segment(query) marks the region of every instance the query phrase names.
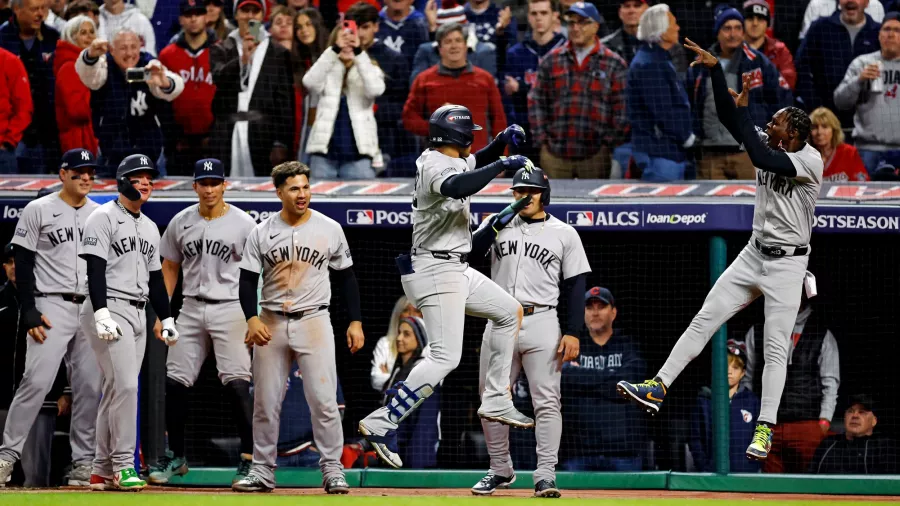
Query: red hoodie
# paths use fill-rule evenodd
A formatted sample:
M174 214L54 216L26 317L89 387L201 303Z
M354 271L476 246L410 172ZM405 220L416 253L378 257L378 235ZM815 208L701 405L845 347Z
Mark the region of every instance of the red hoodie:
M172 103L174 119L186 135L208 135L213 122L212 103L216 90L210 70L209 46L216 42L213 37L209 37L204 45L194 51L189 48L182 33L178 38L176 42L168 45L160 52L159 61L169 70L180 75L184 80L184 91Z
M94 133L92 122L92 113L90 103L91 96L90 91L81 81L75 70L75 63L82 50L75 45L60 39L56 48L54 61L55 89L55 115L59 130L60 147L62 152L74 149L87 149L96 155L98 151L98 141Z
M5 144L16 146L20 141L25 130L31 123L33 111L29 80L24 65L16 55L4 49L0 48L0 100L0 145Z

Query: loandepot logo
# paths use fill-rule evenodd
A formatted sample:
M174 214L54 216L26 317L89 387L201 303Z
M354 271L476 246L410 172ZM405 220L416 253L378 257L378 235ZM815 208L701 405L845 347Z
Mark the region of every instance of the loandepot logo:
M705 224L708 213L704 213L700 214L648 214L646 217L646 224L670 224L674 225L678 224L682 225Z

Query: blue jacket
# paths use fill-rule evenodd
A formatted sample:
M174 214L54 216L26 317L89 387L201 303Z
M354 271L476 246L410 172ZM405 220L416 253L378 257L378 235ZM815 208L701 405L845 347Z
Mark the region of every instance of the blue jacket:
M585 333L580 340L580 355L576 365L569 363L563 365L561 386L562 390L563 416L568 434L575 436L566 438L566 454L569 458L599 454L612 457L637 456L635 442L642 440L644 432L644 418L642 413L620 397L616 391L616 383L622 379L646 377L646 366L637 345L620 330L615 330L609 341L602 347L598 345Z
M760 409L760 399L750 390L741 386L730 401L730 447L729 451L731 472L740 473L759 473L760 463L746 458L745 452L753 436ZM691 435L689 446L697 472L714 472L715 466L713 444L711 390L705 386L701 391L692 421Z
M418 74L440 63L440 57L437 46L437 42L428 42L420 45L415 55L409 82L411 86ZM470 48L468 51L468 62L477 67L488 72L495 77L497 76L497 70L496 51L494 45L481 42L478 42L474 51Z
M849 33L840 20L840 12L836 11L832 16L818 19L811 25L797 52L795 60L798 77L796 88L798 105L809 112L818 107L825 106L835 112L844 126L852 125L854 110L841 111L835 108L832 94L842 80L852 60L858 56L880 50L879 35L880 25L866 14L866 22L851 45Z
M401 122L402 110L409 93L409 66L406 59L401 57L399 53L382 42L379 37L366 51L371 59L383 70L385 82L385 92L376 99L376 107L375 118L377 123L379 146L383 153L395 157L403 155L413 143L409 140L408 136L402 128Z
M678 162L686 161L686 152L683 146L692 135L691 106L683 85L679 81L669 52L657 45L643 44L637 50L628 70L626 88L626 109L628 121L631 126L633 150L657 158L663 158Z
M793 97L788 84L780 75L776 67L760 52L744 43L741 50L734 51L728 72L739 74L737 82L741 82L740 75L753 71L763 82L751 86L749 105L750 114L757 126L764 127L775 113L782 108L792 105ZM705 66L699 65L688 69L685 85L693 112L694 122L693 132L703 139L702 130L703 109L707 91L706 86L710 71ZM720 53L718 42L708 50L717 57Z
M398 23L392 21L387 17L386 6L380 13L381 19L377 36L388 47L402 54L406 59L408 67L411 67L418 47L422 44L429 41L428 23L421 10L414 10L405 19Z
M55 78L53 70L53 58L59 38L59 32L45 24L41 25L42 40L34 38L32 47L29 51L19 37L19 27L14 16L0 26L0 47L18 56L23 63L28 75L34 109L31 123L24 133L22 141L29 145L41 144L46 149L57 149L59 141L54 101L55 91ZM50 160L59 157L58 153L46 155Z
M521 42L515 44L507 50L506 63L500 81L500 89L503 90L506 76L511 76L519 82L519 90L510 98L511 106L507 112L507 119L509 124L516 123L528 129L527 95L536 80L539 60L550 51L565 44L566 37L557 32L552 39L545 45L538 45L530 36Z

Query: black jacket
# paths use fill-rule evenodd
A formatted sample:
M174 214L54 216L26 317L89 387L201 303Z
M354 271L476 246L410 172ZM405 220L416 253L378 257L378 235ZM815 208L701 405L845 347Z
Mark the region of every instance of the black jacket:
M294 139L294 101L293 74L290 53L270 39L253 91L248 108L249 112L238 115L238 95L241 91L241 66L236 37L230 36L210 48L210 65L216 92L212 105L214 120L211 143L219 151L218 156L226 166L226 172L230 174L233 129L235 121L244 119L249 121L248 131L250 154L256 176L269 176L272 168L270 154L273 147L280 144L288 149L290 159L294 159L296 154L290 153Z
M869 437L860 437L849 441L843 433L829 437L822 441L818 447L810 464L809 472L813 474L895 474L897 470L897 460L896 447L893 441L876 435Z

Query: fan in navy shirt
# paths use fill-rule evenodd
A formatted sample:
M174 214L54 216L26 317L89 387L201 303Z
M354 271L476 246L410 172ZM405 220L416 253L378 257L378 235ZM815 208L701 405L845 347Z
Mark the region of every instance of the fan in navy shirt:
M615 300L608 288L594 287L585 293L585 319L586 333L581 336L579 359L563 365L562 381L563 419L566 425L564 455L561 467L568 471L638 471L642 469L642 459L632 440L643 440L644 420L638 411L633 409L616 394L616 379L623 374L642 374L647 369L637 346L622 330L613 330L612 326L617 314Z
M385 7L380 12L381 22L378 29L377 36L389 48L400 53L406 58L407 67L411 69L416 51L419 45L429 41L428 23L423 13L412 6L414 0L384 0Z
M507 101L507 117L510 122L521 125L526 131L527 138L532 138L528 121L527 94L536 80L539 61L546 54L552 50L565 44L567 38L553 30L559 23L559 12L553 8L555 3L550 0L528 0L528 22L531 30L525 40L510 47L507 52L505 69L502 75L502 82L504 97ZM536 159L539 154L537 147L530 145L524 150L520 150L520 154Z
M480 42L491 43L495 45L499 60L505 55L507 49L516 43L518 30L516 20L512 15L510 7L499 8L489 0L471 0L465 6L465 14L469 24L473 26ZM498 68L504 68L504 62L498 60Z

